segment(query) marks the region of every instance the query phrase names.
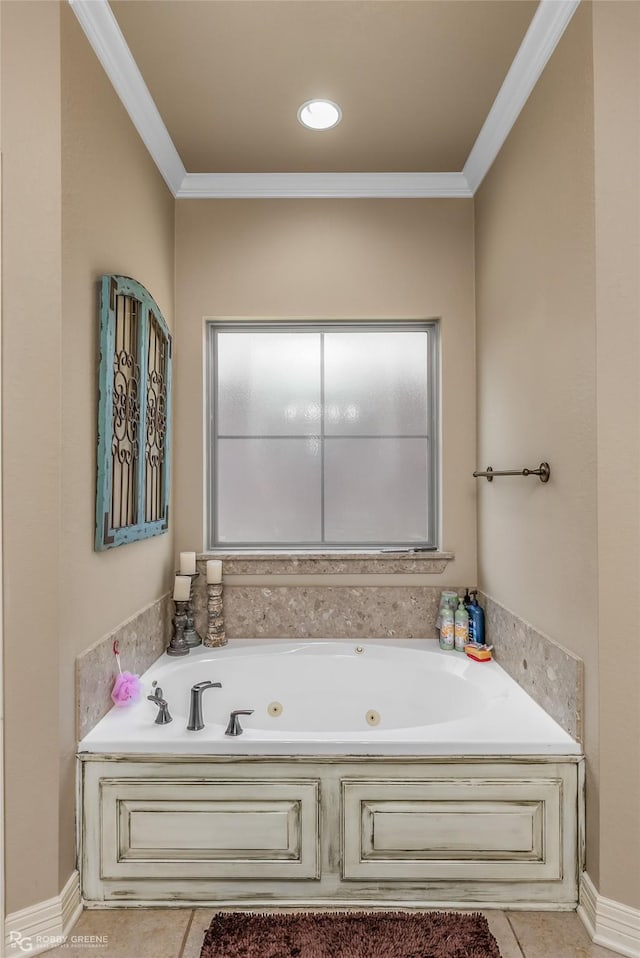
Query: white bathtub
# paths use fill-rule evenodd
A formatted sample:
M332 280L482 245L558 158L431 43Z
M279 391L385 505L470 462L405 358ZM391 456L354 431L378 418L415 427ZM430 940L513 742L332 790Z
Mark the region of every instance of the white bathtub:
M142 677L143 698L132 706L111 710L79 744L80 753L217 755L222 754L307 755L579 755L582 748L495 663L476 663L459 653L442 651L434 640L307 641L233 640L224 649L197 648L184 658L161 657ZM191 685L207 679L223 685L204 692L202 700L205 728L195 732L186 730ZM155 680L162 688L174 721L167 726L155 725L157 707L146 699ZM244 733L237 738L224 735L230 712L235 709L253 709L253 715L240 717ZM276 717L268 708L275 703L283 707ZM372 712L380 716L377 725L367 723Z

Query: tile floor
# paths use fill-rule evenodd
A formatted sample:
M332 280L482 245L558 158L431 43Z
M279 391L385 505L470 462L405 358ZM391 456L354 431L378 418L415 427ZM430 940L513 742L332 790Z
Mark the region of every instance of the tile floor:
M199 958L203 937L215 909L208 908L184 909L123 909L85 911L72 930L67 944L46 952L47 958L163 958ZM614 953L591 942L576 913L486 911L486 917L499 946L502 958L613 958ZM73 941L73 936L82 937L86 942L82 945ZM98 940L91 943L86 936L97 936Z

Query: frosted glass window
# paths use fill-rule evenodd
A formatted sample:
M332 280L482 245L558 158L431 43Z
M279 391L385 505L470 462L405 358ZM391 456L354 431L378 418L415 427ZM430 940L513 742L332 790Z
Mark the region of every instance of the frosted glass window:
M436 548L438 449L436 430L438 385L437 323L397 323L210 323L208 329L207 406L207 471L209 548L265 548Z
M325 532L329 540L339 543L407 542L417 544L425 541L428 534L427 505L428 493L427 444L424 439L408 438L327 438L325 448Z
M244 436L255 435L293 435L318 433L321 412L320 333L268 332L247 331L220 335L218 343L218 426L220 434Z
M218 525L220 542L280 543L317 540L321 533L321 480L319 443L312 437L301 439L220 439L218 446Z
M373 332L326 332L324 339L324 393L325 433L335 435L381 434L424 435L427 427L427 338L424 332Z

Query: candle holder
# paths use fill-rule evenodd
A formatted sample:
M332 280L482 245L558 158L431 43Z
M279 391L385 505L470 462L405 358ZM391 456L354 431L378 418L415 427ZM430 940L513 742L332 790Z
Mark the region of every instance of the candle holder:
M207 583L208 600L207 604L208 618L208 623L207 632L204 641L205 647L220 647L225 646L228 642L225 632L224 623L222 594L223 594L223 588L222 583Z
M193 648L202 644L202 639L195 627L195 614L193 596L194 581L199 577L200 573L183 574L182 572L176 571L175 575L188 577L191 581L189 599L187 605L187 620L184 631L185 640L189 648Z
M189 603L186 601L175 601L175 614L173 619L174 627L173 636L166 650L168 655L177 656L187 655L190 650L185 637L185 630L188 618L188 607Z

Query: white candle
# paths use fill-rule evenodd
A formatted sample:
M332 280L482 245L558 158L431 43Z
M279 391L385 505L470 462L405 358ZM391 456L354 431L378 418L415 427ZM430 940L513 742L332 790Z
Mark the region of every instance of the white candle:
M185 576L195 574L196 570L196 552L180 552L180 563L179 567L180 575Z
M206 564L207 584L216 584L222 581L222 560L208 560Z
M176 575L174 582L173 601L188 601L190 597L191 584L191 580L188 576Z

